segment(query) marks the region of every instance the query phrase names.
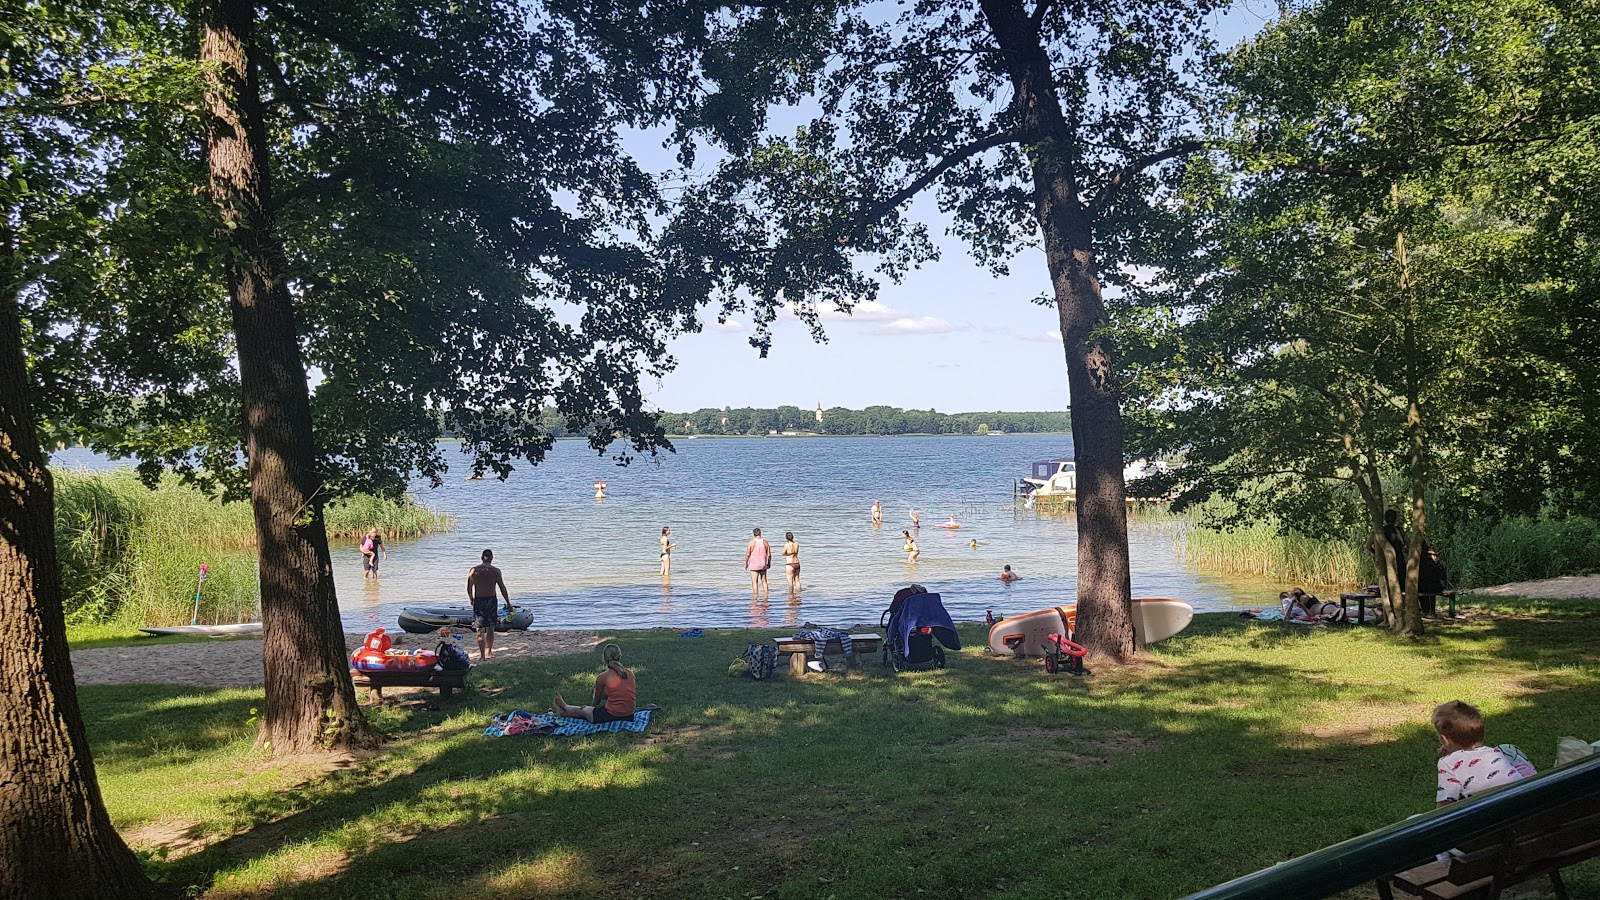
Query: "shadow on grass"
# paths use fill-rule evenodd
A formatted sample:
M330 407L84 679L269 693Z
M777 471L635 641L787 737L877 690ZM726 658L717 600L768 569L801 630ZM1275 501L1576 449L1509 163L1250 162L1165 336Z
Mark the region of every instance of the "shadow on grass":
M647 633L622 638L640 675L641 701L664 704L648 735L616 734L577 739L481 737L488 714L517 706L541 710L553 689L584 693L595 666L591 656L527 659L486 669L463 701L446 710L386 709L375 720L404 734L383 752L348 769L280 791L233 793L217 800L236 831L162 868L170 878L226 896L336 897L627 896L660 897L968 896L1007 891L1043 896L1076 884L1082 897L1176 896L1425 810L1431 798L1434 739L1420 711L1434 700L1412 671L1468 672L1494 635L1446 635L1417 646L1372 631L1304 630L1203 616L1189 634L1163 645L1150 668L1080 678L1044 675L1039 663L982 656L980 629L963 626L964 650L943 671L889 675L871 657L861 672L754 683L721 674L750 636L715 633L695 643ZM1551 650L1511 649L1499 663L1523 677L1492 726L1519 740L1539 741L1577 720L1594 697L1595 672L1551 673L1544 667L1578 665L1562 637ZM140 706L171 697L129 694L95 705L94 734L136 732ZM1497 633L1508 647L1546 633L1513 631Z

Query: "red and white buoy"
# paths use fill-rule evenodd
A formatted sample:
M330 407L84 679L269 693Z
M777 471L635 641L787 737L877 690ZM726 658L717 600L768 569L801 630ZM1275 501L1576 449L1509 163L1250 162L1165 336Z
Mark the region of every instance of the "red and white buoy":
M607 482L598 480L594 482L595 500L602 500L606 499L606 494Z

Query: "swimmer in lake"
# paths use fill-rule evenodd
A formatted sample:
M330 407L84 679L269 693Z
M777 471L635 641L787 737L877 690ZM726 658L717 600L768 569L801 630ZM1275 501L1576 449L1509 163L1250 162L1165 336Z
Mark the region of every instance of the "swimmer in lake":
M909 530L903 530L903 536L905 540L904 551L908 554L907 558L907 562L914 562L918 559L920 552L915 539L912 536Z
M976 539L972 539L969 545L971 549L978 549L979 544Z
M871 512L872 525L876 528L881 527L882 521L882 511L881 502L875 498L872 505Z

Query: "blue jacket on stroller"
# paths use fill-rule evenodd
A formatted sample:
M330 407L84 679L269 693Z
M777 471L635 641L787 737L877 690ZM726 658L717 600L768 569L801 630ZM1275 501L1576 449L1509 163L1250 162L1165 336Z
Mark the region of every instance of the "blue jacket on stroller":
M944 648L959 650L961 645L952 620L942 604L939 594L927 592L921 585L913 585L896 592L890 606L880 618L880 625L887 629L887 638L883 646L883 664L897 671L913 671L945 667Z

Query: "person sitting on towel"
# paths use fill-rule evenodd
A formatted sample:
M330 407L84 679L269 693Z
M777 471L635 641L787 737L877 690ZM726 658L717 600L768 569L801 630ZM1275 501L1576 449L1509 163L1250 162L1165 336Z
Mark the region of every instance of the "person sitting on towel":
M606 669L595 678L592 706L569 706L558 692L553 696L552 707L557 716L583 719L598 725L615 721L632 721L636 711L636 679L633 672L621 664L621 647L611 642L601 649Z

